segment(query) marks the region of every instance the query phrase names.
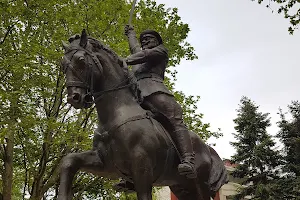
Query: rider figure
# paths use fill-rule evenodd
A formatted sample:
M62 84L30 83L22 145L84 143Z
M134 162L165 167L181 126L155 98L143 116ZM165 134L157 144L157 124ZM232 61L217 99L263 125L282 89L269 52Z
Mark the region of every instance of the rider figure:
M181 106L176 101L172 94L163 83L165 71L168 61L168 52L163 43L161 36L156 31L150 30L146 30L141 33L140 36L141 49L132 26L126 25L125 28L125 34L128 38L130 49L132 55L128 56L125 61L128 65L132 65L132 69L137 79L138 86L141 92L142 101L141 106L152 111L152 112L161 114L168 119L171 124L173 130L170 134L180 154L181 160L181 164L178 165L178 170L179 174L184 175L188 178L196 178L197 174L195 168L194 154L189 131L183 121L182 115L183 113Z

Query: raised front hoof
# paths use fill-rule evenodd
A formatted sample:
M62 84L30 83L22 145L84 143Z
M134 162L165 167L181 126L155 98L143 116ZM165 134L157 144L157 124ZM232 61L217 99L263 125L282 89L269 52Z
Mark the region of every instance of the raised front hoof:
M178 171L180 175L187 176L185 177L189 179L193 179L197 178L197 173L193 166L189 164L185 163L181 163L183 164L179 164L178 167Z
M123 181L120 181L120 182L113 185L113 189L117 191L118 192L132 193L135 192L134 185L132 183L125 181L121 180Z

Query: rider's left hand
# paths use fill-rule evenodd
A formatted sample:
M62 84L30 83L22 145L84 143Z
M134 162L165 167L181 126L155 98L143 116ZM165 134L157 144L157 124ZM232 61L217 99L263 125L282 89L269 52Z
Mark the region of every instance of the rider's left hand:
M127 68L126 58L118 57L118 63L121 67L126 68Z

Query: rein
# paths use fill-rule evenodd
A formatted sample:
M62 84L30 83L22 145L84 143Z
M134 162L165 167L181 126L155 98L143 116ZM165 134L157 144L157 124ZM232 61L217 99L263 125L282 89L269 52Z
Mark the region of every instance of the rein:
M88 84L86 80L83 79L73 66L70 61L67 60L66 67L64 70L65 71L69 68L71 69L76 76L80 81L71 81L66 83L66 87L75 86L85 88L89 91L90 91L90 94L94 97L92 103L96 103L100 101L104 96L105 94L123 89L130 87L136 84L136 81L131 81L130 80L134 80L134 74L132 74L126 78L120 83L115 85L111 88L103 91L98 92L94 92L93 85L93 74L91 71L90 84ZM103 71L102 66L98 59L93 53L88 50L84 48L72 48L67 52L65 54L71 53L69 52L75 51L72 56L71 61L74 55L75 55L77 51L81 50L86 52L92 59L101 73L102 75ZM123 64L128 70L127 65L124 61ZM123 83L128 82L129 80L131 82L125 85L122 84L125 84ZM91 67L91 63L87 63L90 65Z
M131 86L135 83L131 83L121 86L117 86L110 89L109 89L95 93L92 93L95 99L94 99L93 103L95 103L95 104L103 98L105 94L115 91L117 91ZM125 81L129 81L126 79L127 80L123 81L119 84L117 85L122 85Z

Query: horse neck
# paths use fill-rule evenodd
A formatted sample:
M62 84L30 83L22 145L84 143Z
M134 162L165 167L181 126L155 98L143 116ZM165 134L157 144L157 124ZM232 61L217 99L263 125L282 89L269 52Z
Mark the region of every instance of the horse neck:
M123 122L129 118L140 115L144 114L145 112L136 101L131 93L128 88L124 89L107 94L96 104L96 109L98 114L98 118L100 122L108 132L112 127L122 123Z
M137 115L144 112L144 111L139 105L136 101L132 92L129 87L124 87L126 88L119 89L109 92L103 94L100 100L96 102L96 107L100 123L107 127L111 126L118 121L122 120L129 117L133 115ZM100 84L102 85L101 90L104 91L110 90L114 88L121 87L129 83L123 69L119 66L114 66L113 62L106 62L107 66L103 66L103 77L106 79Z

